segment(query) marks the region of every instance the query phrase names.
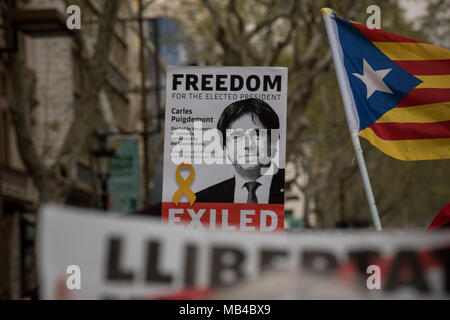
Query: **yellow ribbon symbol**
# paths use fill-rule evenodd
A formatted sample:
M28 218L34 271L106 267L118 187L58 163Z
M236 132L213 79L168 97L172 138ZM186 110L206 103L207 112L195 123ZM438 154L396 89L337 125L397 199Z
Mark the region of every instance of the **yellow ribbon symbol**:
M175 176L178 184L179 188L173 195L172 199L177 206L183 194L189 199L191 207L194 202L195 202L196 198L195 194L190 188L195 176L195 170L191 164L182 163L177 167ZM190 169L190 173L186 180L182 176L180 173L180 169Z

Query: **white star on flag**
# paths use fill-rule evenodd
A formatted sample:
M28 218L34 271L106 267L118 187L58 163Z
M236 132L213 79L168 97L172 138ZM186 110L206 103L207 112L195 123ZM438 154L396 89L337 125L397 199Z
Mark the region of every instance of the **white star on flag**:
M367 91L367 100L375 91L379 91L388 93L393 94L393 93L385 83L383 79L393 68L380 70L375 71L368 63L364 58L363 61L363 75L356 73L351 73L357 77L365 84Z

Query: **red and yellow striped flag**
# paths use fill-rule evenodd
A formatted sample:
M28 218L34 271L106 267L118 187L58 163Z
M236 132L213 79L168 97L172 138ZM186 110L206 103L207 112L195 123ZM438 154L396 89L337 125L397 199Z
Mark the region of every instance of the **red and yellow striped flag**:
M334 16L339 34L339 40L343 55L348 78L359 118L359 136L363 137L380 150L393 157L402 160L450 159L450 50L378 29L370 29L364 25Z

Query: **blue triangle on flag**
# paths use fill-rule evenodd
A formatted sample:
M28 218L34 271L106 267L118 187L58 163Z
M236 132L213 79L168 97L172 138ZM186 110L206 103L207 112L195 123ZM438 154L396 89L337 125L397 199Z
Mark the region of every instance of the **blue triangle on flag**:
M338 32L340 42L343 54L344 65L356 105L360 123L360 131L366 128L379 119L385 113L393 108L412 90L423 81L413 76L397 65L382 52L368 39L350 22L344 19L334 16ZM374 71L391 69L382 80L392 93L376 90L367 99L368 91L366 85L361 79L354 75L354 73L364 75L364 71L363 67L364 59Z

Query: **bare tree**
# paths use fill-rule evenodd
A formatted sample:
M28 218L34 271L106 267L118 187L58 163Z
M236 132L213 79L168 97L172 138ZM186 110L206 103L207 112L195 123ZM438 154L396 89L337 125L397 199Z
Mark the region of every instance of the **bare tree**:
M304 115L315 92L324 77L330 69L332 61L320 11L320 7L331 6L330 1L300 1L288 0L284 1L262 0L244 1L232 0L226 1L200 0L195 10L187 11L185 15L180 18L197 42L200 62L205 64L244 65L287 66L289 71L288 115L293 116L300 121L288 121L287 145L289 152L293 154L301 147L298 143L298 137L307 126ZM334 9L344 11L352 15L363 7L361 2L340 1L334 3Z
M40 203L50 201L62 202L73 185L72 169L86 146L86 142L93 134L101 118L99 103L100 90L104 87L107 72L115 20L121 0L115 1L104 1L104 8L99 12L97 33L93 52L89 52L86 37L82 30L75 33L75 39L81 58L81 68L82 82L81 95L74 105L74 116L60 152L55 162L50 166L46 165L42 155L37 152L33 139L31 112L32 108L36 106L35 93L36 80L32 70L27 68L23 46L23 38L20 42L19 51L9 54L10 64L9 74L12 78L13 103L11 108L19 151L26 168L38 190Z
M306 200L305 207L307 216L311 207L316 214L320 226L333 227L340 211L348 219L369 221L368 208L354 156L335 76L329 46L320 12L321 7L330 7L350 19L364 23L367 18L366 7L377 3L382 9L382 26L392 31L421 40L427 40L419 32L415 32L402 16L402 11L397 1L297 0L276 1L272 0L230 0L226 1L212 0L198 0L191 10L183 10L180 19L194 40L198 49L196 57L200 64L211 65L259 65L288 67L287 146L287 160L300 167L308 176L308 184L302 188ZM362 139L369 173L382 220L395 226L400 221L398 212L407 210L405 204L398 198L409 199L417 204L409 210L423 215L415 221L420 224L432 212L438 212L438 206L443 206L439 197L442 192L432 192L429 186L426 196L420 193L419 181L435 181L436 185L443 185L442 177L434 174L445 165L441 162L434 167L427 164L407 164L389 158ZM447 12L448 4L440 0L433 0L429 7L429 14ZM438 23L427 15L429 31L434 34L434 29L445 34L446 20ZM424 176L419 179L419 175L411 173L413 167ZM414 216L408 213L409 220ZM395 188L393 193L389 187Z

